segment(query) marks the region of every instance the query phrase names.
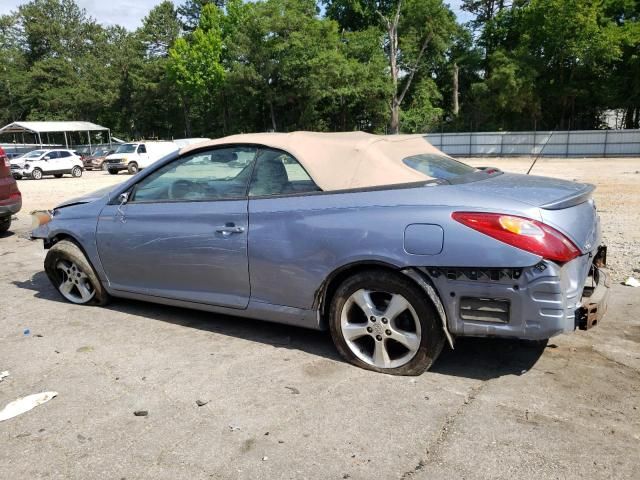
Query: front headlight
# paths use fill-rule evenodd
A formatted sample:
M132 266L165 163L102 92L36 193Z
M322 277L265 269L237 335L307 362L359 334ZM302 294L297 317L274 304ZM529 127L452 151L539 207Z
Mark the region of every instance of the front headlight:
M52 220L53 216L52 212L47 210L39 210L31 212L32 220L32 229L35 229L50 222Z

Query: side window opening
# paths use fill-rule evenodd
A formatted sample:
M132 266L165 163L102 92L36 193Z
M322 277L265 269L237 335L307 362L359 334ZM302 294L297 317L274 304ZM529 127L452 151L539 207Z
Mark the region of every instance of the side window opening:
M263 148L258 153L249 191L250 197L309 193L320 190L302 166L294 157L287 153L279 150Z
M257 148L253 147L238 146L195 152L177 159L157 170L139 182L134 188L131 201L140 203L147 202L208 201L245 198Z
M146 146L144 144L140 144L138 148L138 153L147 153Z

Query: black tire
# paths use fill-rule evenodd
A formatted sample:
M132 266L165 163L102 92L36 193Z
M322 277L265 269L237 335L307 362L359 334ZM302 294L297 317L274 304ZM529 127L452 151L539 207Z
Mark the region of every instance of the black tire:
M34 168L32 172L31 173L31 178L35 180L40 180L41 178L42 180L43 174L42 170L38 168Z
M68 301L60 291L59 287L63 281L62 274L56 267L60 260L66 260L74 263L86 274L95 292L94 296L88 301L84 303L77 303L87 305L106 305L110 298L101 283L95 271L82 251L76 244L68 240L61 240L55 244L49 249L45 258L44 265L45 271L55 289Z
M417 285L401 274L385 270L376 270L372 269L354 275L343 282L336 291L330 306L329 323L330 332L335 345L341 356L349 362L362 368L382 373L397 375L419 375L428 370L442 351L445 339L439 315L424 291ZM409 303L417 315L420 323L421 335L420 344L414 356L403 365L392 368L379 368L362 360L355 355L343 337L341 326L341 312L348 299L356 292L362 289L402 295Z
M54 174L54 177L57 178L62 178L63 176L63 174Z
M74 166L71 170L71 176L75 178L78 178L82 176L83 170L82 168L78 166Z
M113 169L109 168L108 170L109 174L113 175L117 175L118 174L118 170L117 169Z
M3 217L0 217L0 234L2 234L8 231L11 226L12 221L12 217L11 215Z
M127 169L129 173L133 175L137 173L139 170L138 164L136 162L132 162L128 164Z
M15 180L21 180L23 178L22 175L18 174L15 174L14 172L13 176Z

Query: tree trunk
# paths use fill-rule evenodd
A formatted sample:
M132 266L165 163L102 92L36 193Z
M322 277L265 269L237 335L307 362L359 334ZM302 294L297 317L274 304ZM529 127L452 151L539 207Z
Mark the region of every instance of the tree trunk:
M453 67L453 103L452 112L454 116L458 116L459 112L459 69L457 63L454 62Z
M275 132L277 131L277 127L274 109L273 107L273 103L271 101L269 102L270 114L272 126L273 131Z
M399 133L400 119L400 105L397 101L397 98L394 97L391 108L390 130L389 133L394 135Z
M191 137L192 135L189 106L187 101L185 98L181 97L183 109L184 118L185 126L185 136L187 137Z

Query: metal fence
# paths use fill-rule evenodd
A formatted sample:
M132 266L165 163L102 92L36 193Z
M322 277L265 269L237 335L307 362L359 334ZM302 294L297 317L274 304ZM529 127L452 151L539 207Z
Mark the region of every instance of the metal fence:
M535 156L570 157L619 157L640 156L640 130L588 130L584 131L492 132L456 133L434 133L426 135L427 139L436 147L448 154L458 156Z

